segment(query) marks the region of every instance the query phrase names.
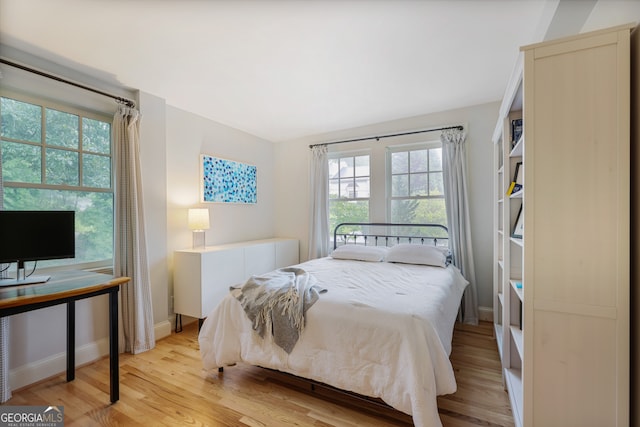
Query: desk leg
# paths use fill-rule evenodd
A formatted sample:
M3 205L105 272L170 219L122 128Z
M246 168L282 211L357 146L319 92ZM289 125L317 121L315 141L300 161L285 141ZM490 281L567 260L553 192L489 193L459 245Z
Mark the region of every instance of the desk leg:
M75 376L75 301L71 301L67 303L67 374L67 382L74 380Z
M119 400L119 364L118 341L118 288L114 288L114 290L109 293L109 332L110 336L109 340L110 354L110 393L111 403L114 403Z

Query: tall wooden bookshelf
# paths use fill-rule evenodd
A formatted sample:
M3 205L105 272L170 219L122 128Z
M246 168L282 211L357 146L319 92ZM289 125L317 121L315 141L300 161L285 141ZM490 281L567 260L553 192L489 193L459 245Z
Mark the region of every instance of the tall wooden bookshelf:
M504 385L509 394L516 426L627 426L629 422L629 390L630 146L629 139L630 117L630 34L633 24L608 29L523 47L500 110L500 116L494 132L494 324L503 370ZM519 162L523 170L523 189L515 194L506 195ZM522 119L524 132L520 138L513 138L513 120ZM524 227L521 237L513 237L518 216L522 216Z

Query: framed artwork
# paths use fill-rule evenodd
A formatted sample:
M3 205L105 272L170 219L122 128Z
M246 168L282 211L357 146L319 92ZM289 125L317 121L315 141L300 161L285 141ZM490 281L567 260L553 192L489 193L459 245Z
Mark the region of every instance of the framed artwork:
M522 210L522 206L521 206L516 219L515 225L513 230L512 237L521 239L523 237L524 229L524 216Z
M246 164L230 160L215 157L207 155L200 155L201 185L201 202L254 204L257 203L257 170L256 166Z

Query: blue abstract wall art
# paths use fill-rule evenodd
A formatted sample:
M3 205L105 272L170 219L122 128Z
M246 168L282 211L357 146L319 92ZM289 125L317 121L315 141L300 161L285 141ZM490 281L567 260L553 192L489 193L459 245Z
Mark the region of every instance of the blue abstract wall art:
M214 157L206 155L201 155L201 192L202 202L241 203L250 204L257 203L257 170L256 166L246 164L234 161Z

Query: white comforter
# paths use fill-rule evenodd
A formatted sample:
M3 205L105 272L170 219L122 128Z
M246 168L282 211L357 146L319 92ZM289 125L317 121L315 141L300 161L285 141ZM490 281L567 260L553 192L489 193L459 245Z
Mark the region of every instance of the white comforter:
M445 268L378 262L352 261L322 258L298 265L317 278L320 285L328 290L307 312L305 330L290 355L275 345L269 337L262 339L256 333L238 301L229 294L204 321L199 337L200 349L205 370L241 362L279 370L367 396L380 398L393 407L412 416L415 426L440 426L436 396L456 392L456 384L449 358L454 324L462 294L467 282L454 266Z

